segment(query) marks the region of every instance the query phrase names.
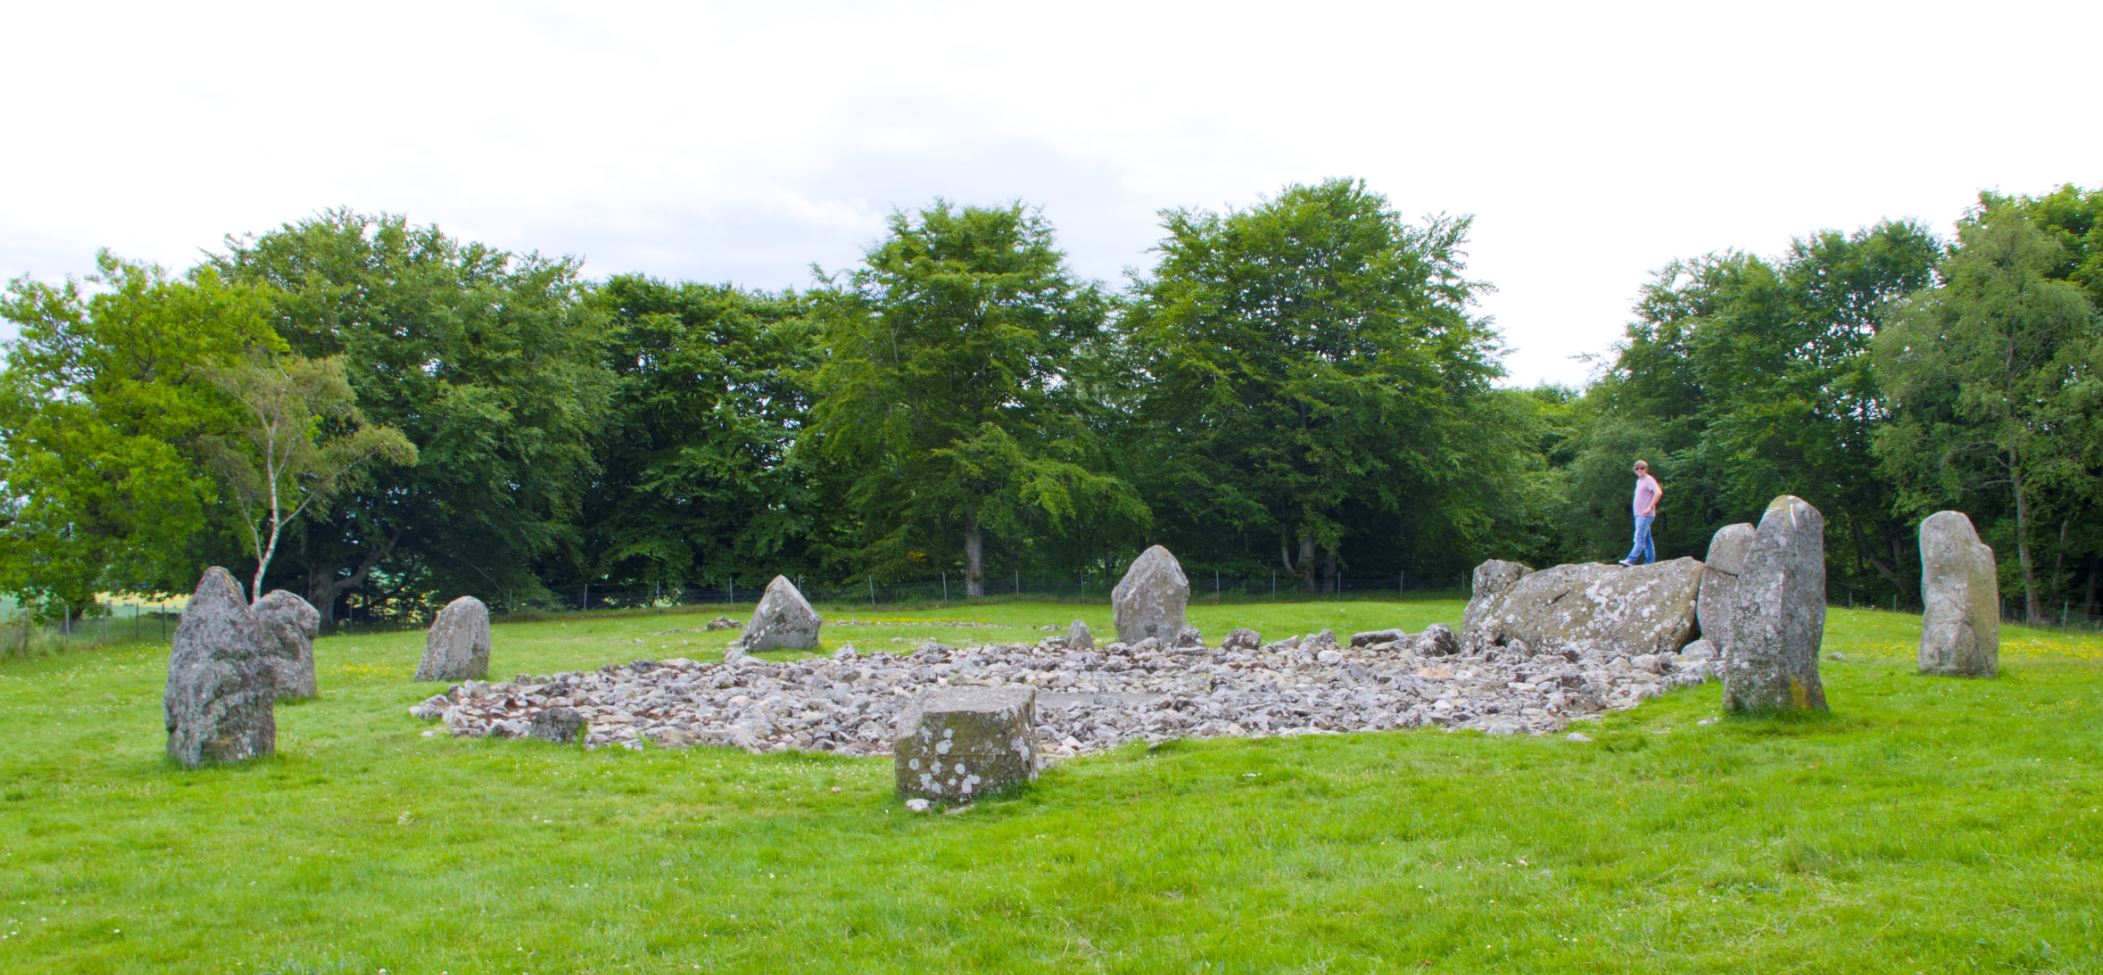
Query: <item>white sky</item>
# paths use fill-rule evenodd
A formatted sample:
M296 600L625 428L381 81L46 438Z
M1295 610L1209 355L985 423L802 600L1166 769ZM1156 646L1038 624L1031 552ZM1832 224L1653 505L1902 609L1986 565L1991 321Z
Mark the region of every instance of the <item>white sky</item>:
M2024 194L2103 183L2103 131L2092 111L2103 3L1420 4L1408 3L495 3L8 3L0 9L0 81L12 115L0 148L0 278L84 275L97 248L184 268L230 233L265 231L332 206L392 212L503 248L581 255L592 277L624 272L770 288L809 285L811 264L845 269L881 234L885 214L933 200L1041 205L1079 273L1120 285L1124 269L1151 267L1160 208L1247 206L1291 183L1360 176L1405 214L1474 214L1470 272L1499 289L1483 301L1510 345L1510 381L1580 383L1619 335L1638 287L1667 260L1728 248L1775 255L1796 235L1910 216L1944 233L1983 187Z

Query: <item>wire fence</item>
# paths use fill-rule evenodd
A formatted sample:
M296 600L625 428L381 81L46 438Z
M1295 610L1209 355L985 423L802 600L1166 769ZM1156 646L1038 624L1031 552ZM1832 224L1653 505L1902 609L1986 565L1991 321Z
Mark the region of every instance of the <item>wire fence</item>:
M40 618L0 599L0 655L86 648L116 642L170 640L181 619L182 598L156 600L118 594L84 610L61 604L57 618ZM834 606L904 607L949 606L1016 600L1101 604L1110 601L1110 587L1085 579L1054 580L1013 573L983 580L982 596L968 596L962 578L945 575L907 582L830 584L791 579L810 602ZM513 601L508 593L481 595L496 617L523 620L551 614L578 612L610 613L666 612L713 606L734 617L750 613L765 587L732 577L719 586L580 586L527 601ZM1408 575L1341 575L1313 587L1290 575L1191 571L1192 603L1286 602L1394 598L1411 594L1468 596L1468 577L1419 577ZM354 594L343 606L330 631L340 633L395 631L426 628L441 601L414 599L380 599ZM2046 627L2075 632L2103 632L2103 614L2086 613L2067 600L2043 621ZM1896 599L1871 602L1850 595L1833 601L1833 606L1917 613ZM2019 598L2002 602L2003 623L2031 626Z

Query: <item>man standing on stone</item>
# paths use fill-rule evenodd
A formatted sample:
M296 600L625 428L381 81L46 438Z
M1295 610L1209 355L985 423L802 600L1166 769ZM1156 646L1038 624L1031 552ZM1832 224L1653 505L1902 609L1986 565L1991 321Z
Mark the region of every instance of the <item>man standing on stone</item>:
M1651 476L1646 461L1639 459L1634 462L1633 470L1636 480L1633 500L1634 526L1634 541L1630 554L1617 563L1626 566L1654 563L1656 558L1651 532L1658 504L1662 496L1662 489L1658 482Z

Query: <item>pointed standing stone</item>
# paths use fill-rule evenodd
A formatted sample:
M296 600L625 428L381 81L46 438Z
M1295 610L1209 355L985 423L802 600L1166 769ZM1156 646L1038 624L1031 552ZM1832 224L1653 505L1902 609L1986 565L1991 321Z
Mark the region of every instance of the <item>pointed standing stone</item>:
M1756 530L1751 523L1737 523L1720 528L1713 536L1703 565L1697 602L1697 618L1701 636L1709 641L1721 658L1727 659L1730 641L1728 636L1729 622L1740 576Z
M426 649L413 680L418 681L457 681L487 677L491 652L491 639L488 610L483 602L473 596L462 596L449 603L440 611L428 632Z
M1724 700L1727 711L1827 710L1818 670L1818 656L1823 633L1826 594L1822 515L1803 499L1784 495L1771 502L1759 522L1739 576L1728 629L1732 645L1727 649L1724 670Z
M312 642L317 634L320 617L318 610L301 597L285 590L274 590L251 606L261 634L265 658L272 672L278 699L300 699L315 697L317 688Z
M738 643L739 647L748 654L776 649L810 649L818 647L822 619L800 592L785 576L776 576L768 585Z
M1076 619L1071 623L1066 635L1066 647L1071 650L1091 650L1095 647L1091 631L1083 621Z
M1989 677L1997 674L2000 601L1995 557L1992 549L1981 542L1969 518L1958 511L1941 511L1926 518L1919 527L1919 545L1922 559L1923 631L1918 650L1919 670L1931 674Z
M276 695L272 672L263 655L262 634L237 582L224 568L213 566L202 576L174 635L164 706L169 755L186 767L238 761L274 753L275 742L274 704Z
M1165 644L1173 642L1183 630L1189 593L1189 582L1175 557L1164 547L1155 545L1143 552L1133 563L1113 591L1113 609L1118 641L1130 645L1150 636Z

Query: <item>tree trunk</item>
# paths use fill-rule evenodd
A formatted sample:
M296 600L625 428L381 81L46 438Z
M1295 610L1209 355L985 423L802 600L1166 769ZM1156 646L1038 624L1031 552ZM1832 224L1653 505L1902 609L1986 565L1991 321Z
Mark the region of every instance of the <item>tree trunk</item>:
M1323 567L1324 581L1323 579L1324 592L1334 593L1340 591L1340 586L1338 574L1338 554L1336 549L1332 547L1325 551Z
M307 601L321 613L321 626L325 628L333 627L336 603L339 597L360 587L380 561L388 555L399 541L400 535L398 531L361 562L349 576L338 578L336 574L337 566L311 566L306 579Z
M2088 560L2089 568L2082 611L2084 617L2094 618L2098 613L2099 580L2103 580L2103 557L2092 557Z
M983 566L983 530L977 518L975 514L967 519L964 538L966 597L973 598L984 596Z
M1303 529L1299 541L1298 573L1303 592L1316 592L1315 572L1316 568L1316 544L1312 532Z
M2019 466L2011 465L2011 480L2016 512L2016 542L2024 589L2025 618L2028 623L2039 626L2044 620L2037 584L2034 557L2029 544L2029 515L2023 474Z

